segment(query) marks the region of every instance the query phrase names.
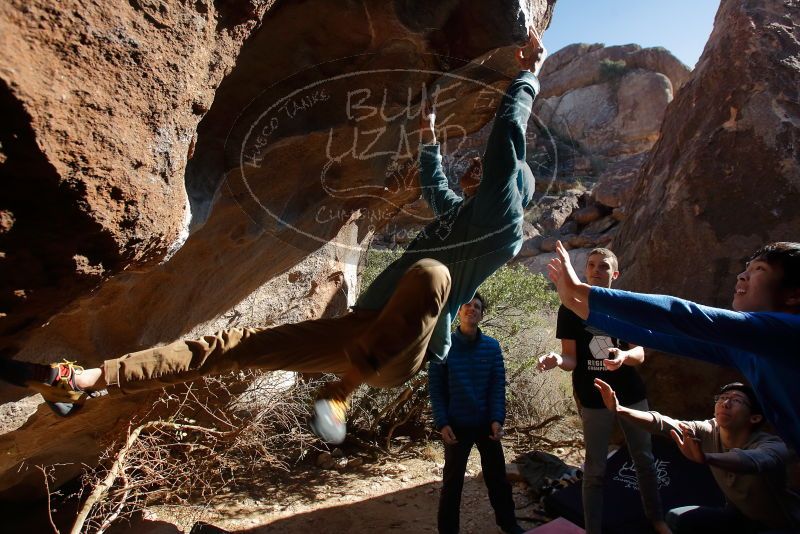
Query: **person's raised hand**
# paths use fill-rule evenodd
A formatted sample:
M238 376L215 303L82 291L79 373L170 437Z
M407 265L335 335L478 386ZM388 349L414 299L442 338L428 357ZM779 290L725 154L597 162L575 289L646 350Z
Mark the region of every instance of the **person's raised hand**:
M540 372L548 371L556 367L561 365L563 362L562 356L554 352L550 352L542 356L538 359L537 368Z
M549 278L555 285L562 303L576 314L583 319L587 319L589 314L588 299L590 286L581 283L572 266L570 258L566 249L559 239L556 246L557 257L553 258L547 266Z
M706 457L701 448L699 440L694 437L692 430L689 426L684 423L679 423L682 435L674 429L670 431L670 435L677 444L683 455L691 461L702 464L706 463Z
M429 100L423 100L420 106L420 122L421 142L424 144L436 144L436 139L435 130L436 112Z
M598 378L594 378L594 385L597 390L598 389L604 404L607 409L612 412L616 412L618 408L619 404L616 394L612 387L609 384Z
M516 59L522 70L528 70L538 75L542 65L547 57L547 51L543 45L540 37L534 28L529 28L529 41L527 45L516 50Z
M442 438L445 444L452 445L459 443L453 431L451 426L447 425L440 430Z

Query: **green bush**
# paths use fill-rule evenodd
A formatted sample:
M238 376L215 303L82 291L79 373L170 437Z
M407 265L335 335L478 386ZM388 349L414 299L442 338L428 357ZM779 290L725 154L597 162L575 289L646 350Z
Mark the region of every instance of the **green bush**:
M360 293L367 289L369 286L386 267L401 256L404 250L399 247L393 250L389 249L378 249L370 247L363 255L363 263L360 274Z
M507 408L510 425L521 427L534 425L554 415L565 415L574 411L569 375L565 373L540 373L535 369L539 355L559 347L554 335L555 316L559 301L557 294L544 276L532 273L524 266L507 264L490 276L478 289L487 300L489 308L481 325L482 331L498 340L503 348L507 375ZM364 386L357 392L353 402L353 426L383 436L387 436L386 447L390 449L391 434L417 437L432 432L429 420L426 375L424 371L403 386L387 390L378 390ZM401 255L403 250L370 249L365 255L361 278L362 292L382 270Z
M623 77L630 69L625 60L617 60L605 59L600 62L600 77L602 82L612 82L617 81Z

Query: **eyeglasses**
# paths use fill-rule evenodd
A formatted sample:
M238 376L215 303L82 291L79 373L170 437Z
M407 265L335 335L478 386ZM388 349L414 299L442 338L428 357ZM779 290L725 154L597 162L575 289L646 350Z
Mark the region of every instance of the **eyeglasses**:
M737 396L727 395L715 395L714 400L715 404L723 404L729 401L732 406L739 406L743 405L749 407L751 406L747 401Z

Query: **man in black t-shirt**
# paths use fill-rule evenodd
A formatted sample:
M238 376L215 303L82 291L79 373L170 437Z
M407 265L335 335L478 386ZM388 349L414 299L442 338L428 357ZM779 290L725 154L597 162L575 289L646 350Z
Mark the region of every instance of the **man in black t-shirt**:
M634 368L644 362L644 351L642 347L630 345L587 325L574 313L562 305L559 309L556 334L562 344L561 354L551 353L540 357L538 367L541 372L558 367L572 372L573 388L579 403L585 442L585 462L582 486L585 529L588 534L599 534L602 529L603 487L608 446L616 415L605 408L602 398L594 386L594 379L599 378L613 386L623 406L639 410L648 410L644 384ZM620 420L630 454L634 462L645 513L657 532L669 532L664 521L650 437L648 433L624 420ZM606 248L595 248L588 255L585 274L588 284L608 288L619 275L617 256Z

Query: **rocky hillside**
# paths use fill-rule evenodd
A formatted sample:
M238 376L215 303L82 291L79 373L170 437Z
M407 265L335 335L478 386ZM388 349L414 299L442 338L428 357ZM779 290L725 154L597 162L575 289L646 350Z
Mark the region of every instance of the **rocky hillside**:
M549 59L542 74L543 90L537 106L541 120L553 134L550 153L540 134L532 148L534 164L540 164L540 175L550 171L554 178L529 218L541 235L530 238L517 260L540 272L551 258L556 237L566 242L575 263L583 266L589 247L605 245L619 253L623 269L618 288L674 295L721 307L730 307L736 277L748 255L767 242L800 239L800 45L799 6L778 0L722 1L709 42L691 74L666 51L592 45L571 45ZM653 352L642 369L652 404L686 418L708 415L707 398L717 387L738 377L732 370ZM686 384L703 384L697 395L687 394Z
M542 91L534 107L538 127L532 131L529 160L539 179L536 189L542 194L528 215L536 231L525 245L518 260L541 273L552 255L557 238L565 242L580 265L588 249L611 243L619 221L625 217L624 205L629 199L633 184L646 155L658 138L665 110L689 75L689 69L663 48L643 49L637 45L603 47L599 44L573 44L558 51L547 60L542 70Z
M627 269L620 281L623 288L671 294L722 307L731 306L736 275L743 270L743 260L763 244L774 241L800 241L800 23L800 4L778 0L723 0L710 39L691 77L668 107L659 139L640 172L614 245ZM685 384L706 384L703 392L710 394L714 386L730 379L718 367L658 356L652 358L645 370L653 396L688 413L708 413L708 405L686 393Z

